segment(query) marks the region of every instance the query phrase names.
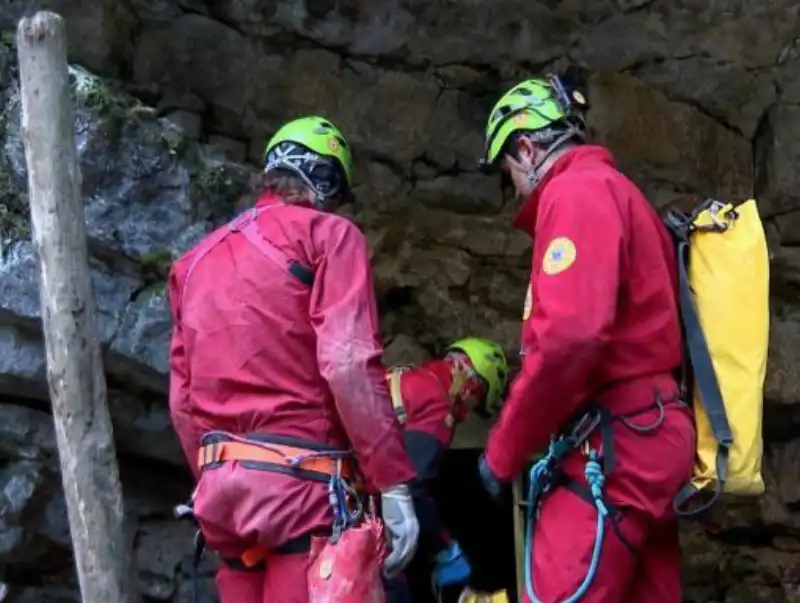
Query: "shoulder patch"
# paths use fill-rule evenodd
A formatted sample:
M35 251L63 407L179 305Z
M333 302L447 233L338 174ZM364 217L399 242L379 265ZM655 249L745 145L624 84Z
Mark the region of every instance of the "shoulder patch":
M523 316L523 321L527 321L530 316L532 311L532 289L530 283L529 282L524 303Z
M576 247L572 240L566 237L555 237L549 244L545 251L542 263L542 271L547 275L555 275L565 271L572 266L576 258Z

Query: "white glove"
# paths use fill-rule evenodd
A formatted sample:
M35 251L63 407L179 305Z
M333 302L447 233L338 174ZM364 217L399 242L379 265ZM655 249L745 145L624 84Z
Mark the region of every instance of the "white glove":
M417 548L420 530L409 488L405 485L399 485L391 488L381 493L381 502L382 516L389 542L391 551L384 563L383 572L386 578L392 578L398 575L408 564L412 560Z

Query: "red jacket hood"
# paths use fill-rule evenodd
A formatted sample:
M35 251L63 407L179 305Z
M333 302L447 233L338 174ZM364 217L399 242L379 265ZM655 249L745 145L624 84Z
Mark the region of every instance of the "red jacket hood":
M536 225L540 199L548 185L557 176L575 168L593 169L592 163L605 169L606 167L616 167L611 153L603 147L592 145L580 145L569 150L555 162L520 208L514 219L513 226L533 236Z

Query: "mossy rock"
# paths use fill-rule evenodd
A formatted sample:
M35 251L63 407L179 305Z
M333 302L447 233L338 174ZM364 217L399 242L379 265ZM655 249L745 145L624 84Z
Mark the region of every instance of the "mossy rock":
M102 79L79 67L70 65L69 70L74 100L78 107L82 107L102 117L107 116L129 117L135 115L134 109L143 105L128 95L119 85L112 81Z
M168 275L173 259L169 252L163 251L161 252L154 252L141 255L139 259L145 282L150 283L159 283L165 281Z
M27 193L17 181L8 162L0 154L0 238L4 241L26 238L30 238L29 207ZM5 121L0 125L5 126Z
M4 204L0 203L0 240L5 242L13 240L26 239L30 237L30 228L29 221L27 216L9 207Z
M198 210L201 214L208 216L213 222L230 217L237 209L237 205L249 189L252 172L243 166L231 162L200 156L191 170L192 187Z

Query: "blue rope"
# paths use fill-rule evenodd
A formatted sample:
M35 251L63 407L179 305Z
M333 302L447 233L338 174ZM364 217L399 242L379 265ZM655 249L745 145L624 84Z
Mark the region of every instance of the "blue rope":
M533 581L533 545L534 529L539 500L553 487L553 470L563 454L559 455L552 444L548 455L533 466L530 472L529 500L530 504L526 513L525 546L525 583L527 595L532 603L543 603L535 595ZM596 536L590 564L586 576L574 594L558 603L576 603L585 595L595 577L598 567L605 534L605 519L609 513L603 498L603 490L605 479L597 451L590 449L585 469L585 474L597 512Z

